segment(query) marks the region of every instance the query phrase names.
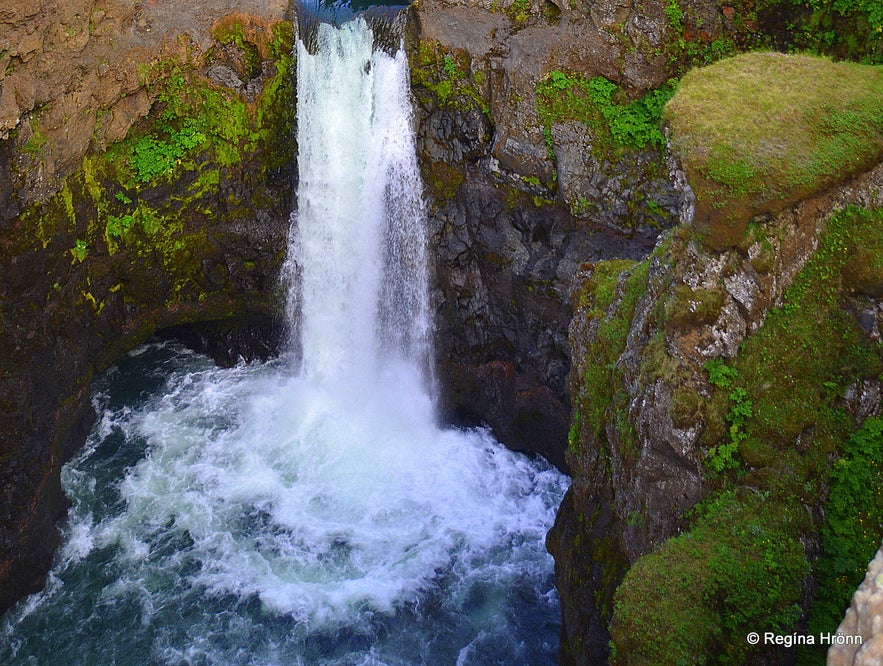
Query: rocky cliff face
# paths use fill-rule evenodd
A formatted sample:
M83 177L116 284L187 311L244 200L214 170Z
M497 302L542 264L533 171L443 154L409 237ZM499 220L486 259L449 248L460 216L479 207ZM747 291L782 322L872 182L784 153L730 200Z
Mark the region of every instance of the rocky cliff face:
M291 31L280 30L283 4L255 3L253 16L234 15L213 24L206 16L224 17L227 3L198 3L165 15L162 3L62 2L0 4L0 154L0 330L0 608L40 586L57 542L55 523L66 507L59 480L60 466L82 442L92 420L88 389L93 374L160 328L195 321L238 318L271 327L277 304L276 281L287 235L292 173L290 83ZM223 335L236 336L235 327L227 326Z
M666 626L687 655L707 649L718 626L705 614L678 628L667 624L690 591L701 590L726 608L751 594L721 583L721 571L734 581L765 580L745 550L777 563L781 592L760 614L786 626L789 609L807 606L807 557L819 552L819 479L842 441L879 416L881 389L876 363L883 321L878 270L871 260L815 268L814 258L833 243L878 243L863 212L845 222L830 212L848 205L879 210L883 178L880 167L748 225L746 234L716 250L704 245L687 223L694 203L680 166L664 154L654 115L671 93L666 80L687 63L718 56L757 27L720 2L566 4L533 0L421 0L412 11L409 38L421 165L427 187L436 282L438 376L446 419L489 424L507 444L571 465L574 480L551 537L564 613L563 662L604 661L609 655L609 622L621 661L662 653L671 643L635 642L636 625ZM232 347L253 347L255 322L274 335L275 284L288 224L294 147L275 140L290 135L288 57L291 35L280 28L286 3L264 0L242 3L202 0L183 7L95 0L57 0L26 8L0 0L0 400L0 608L39 584L56 544L54 521L65 510L57 473L89 426L88 386L94 372L160 328L169 327L222 360ZM825 280L836 274L835 304L798 323L805 328L836 323L828 363L809 379L740 359L798 358L764 342L766 320L789 308L786 294L807 270ZM763 372L814 393L788 422L769 417L788 446L767 445L779 436L749 437L744 418L772 389ZM730 487L737 456L747 464L745 492ZM699 519L684 520L685 511L711 496ZM725 555L699 559L696 543ZM191 323L234 318L246 326ZM850 240L838 226L848 223L862 231ZM751 517L769 513L773 522L759 526ZM680 221L684 224L657 243L659 234ZM613 593L631 567L621 594Z
M746 237L741 246L718 252L706 249L683 226L671 233L643 263L607 262L585 266L576 276L575 309L570 331L574 363L571 379L576 418L568 454L574 479L550 538L564 614L565 663L591 663L609 658L606 626L614 616L614 589L626 571L642 557L687 528L686 511L722 488L723 455L719 442L734 425L732 389L729 405L713 402L716 386L709 359L733 359L746 352L743 342L762 329L769 313L782 306L787 289L817 250L832 213L850 205L879 208L883 166L858 179L814 197L764 223L764 234ZM859 423L880 411L876 380L849 376L840 404ZM765 487L774 473L802 478L799 466L779 471L757 441L737 449L754 469L743 482ZM870 350L879 342L877 301L859 293L846 310L863 318L864 338ZM807 453L813 445L813 431L823 426L811 420L797 429L798 446ZM641 656L631 651L626 628L614 637L625 664ZM634 603L650 604L644 585L665 584L644 579ZM814 528L806 525L803 538L810 539ZM798 575L796 602L803 582ZM789 381L768 376L767 382ZM722 520L737 521L734 513ZM815 446L823 446L817 432Z
M588 124L565 113L542 115L541 85L554 72L581 72L584 78L603 75L617 81L624 94L636 94L666 81L665 57L638 55L631 39L661 41L665 31L659 7L568 9L555 4L428 1L415 4L409 47L419 127L418 150L430 200L437 287L433 297L438 306L437 357L445 412L454 419L484 420L512 447L540 452L561 466L569 422L569 401L564 387L571 362L566 330L571 317L569 296L571 280L581 262L616 257L641 258L652 248L660 231L675 222L684 204L683 197L669 181L662 154L654 147L639 149L617 144ZM634 203L652 200L649 208ZM639 39L636 21L644 28Z
M149 112L154 94L147 82L148 66L162 59L181 59L190 51L211 49L210 27L216 19L237 10L259 17L281 19L289 4L284 0L250 0L242 3L225 0L202 0L173 8L162 2L131 3L114 0L42 0L33 4L6 0L0 4L0 139L10 140L24 152L16 156L13 180L0 189L0 206L15 209L17 199L43 199L58 190L62 178L76 169L89 148L100 150L125 137L132 125Z

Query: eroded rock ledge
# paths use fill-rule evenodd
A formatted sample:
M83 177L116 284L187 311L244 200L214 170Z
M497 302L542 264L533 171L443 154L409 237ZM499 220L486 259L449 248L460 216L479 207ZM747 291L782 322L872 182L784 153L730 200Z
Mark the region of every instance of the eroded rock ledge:
M286 243L294 169L290 72L291 24L284 24L285 2L195 2L185 7L86 0L60 1L26 6L14 1L0 5L0 292L0 609L40 586L58 540L55 524L66 508L59 481L60 466L83 441L92 420L88 389L94 374L159 329L195 321L236 319L272 329L278 305L277 278ZM234 5L248 5L253 14L229 14ZM230 74L219 82L219 67Z

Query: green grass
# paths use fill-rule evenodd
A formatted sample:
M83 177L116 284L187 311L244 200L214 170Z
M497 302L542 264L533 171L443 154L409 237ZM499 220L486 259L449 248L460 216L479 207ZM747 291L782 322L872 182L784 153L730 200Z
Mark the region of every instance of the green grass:
M744 342L735 366L739 371L741 383L754 400L754 415L746 423L755 450L767 449L767 457L775 458L809 427L814 427L814 445L828 452L837 447L844 436L837 412L837 402L846 385L858 378L875 378L883 371L880 347L869 341L859 328L855 318L841 307L842 298L856 288L848 270L851 258L858 249L883 243L883 211L848 208L832 217L816 251L786 291L782 307L772 310L760 330ZM883 272L875 279L883 286Z
M865 170L883 157L883 67L834 62L816 57L751 52L686 74L663 114L672 131L672 145L681 158L697 197L697 222L709 235L709 245L718 248L734 244L744 231L749 220L757 214L776 211L808 195Z
M867 564L878 550L883 532L883 419L871 417L866 420L861 429L851 435L844 444L843 455L834 466L830 493L825 506L826 521L822 529L822 553L815 567L819 586L809 619L809 631L813 633L834 632L842 619L852 595L863 579Z

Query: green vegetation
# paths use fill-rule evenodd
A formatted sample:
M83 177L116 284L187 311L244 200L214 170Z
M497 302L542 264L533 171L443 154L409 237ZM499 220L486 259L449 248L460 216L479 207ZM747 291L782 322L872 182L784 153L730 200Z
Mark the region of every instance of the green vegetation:
M852 290L847 269L850 256L856 248L879 243L883 234L883 211L848 208L832 217L816 251L786 291L783 306L770 312L762 328L746 340L735 363L744 386L754 400L754 414L747 424L750 434L750 448L759 463L787 452L808 426L814 426L813 447L819 449L818 472L826 470L825 455L837 449L848 433L838 403L842 391L850 381L878 377L883 368L880 348L869 341L859 328L855 318L840 306L843 296Z
M878 547L883 523L883 420L869 417L859 428L843 406L845 389L859 381L883 378L883 349L859 328L851 301L883 290L883 268L868 269L855 280L854 257L864 249L883 247L883 210L849 207L832 215L814 253L785 292L782 306L769 312L762 327L744 341L738 356L727 363L715 358L703 366L714 391L710 400L697 396L705 422L706 464L719 489L692 516L690 529L637 561L616 593L611 632L622 663L751 663L760 658L743 639L748 630L794 631L799 619L809 617L809 632L834 631L865 568ZM810 572L820 584L814 605L805 611L804 579ZM811 568L802 545L821 534L822 554ZM815 523L806 509L827 495L823 523ZM823 663L824 648L805 648L801 663ZM582 428L595 425L593 407L579 403ZM655 364L652 339L645 353L645 364ZM583 388L580 396L592 391L606 401L605 389Z
M422 95L421 90L428 92L428 98L424 95L430 106L437 105L442 108L448 108L466 111L476 108L480 110L486 115L490 114L485 87L485 74L480 70L471 73L471 64L468 53L460 49L452 51L447 50L437 41L421 40L417 45L416 52L410 54L409 59L412 86L416 87L418 96Z
M146 183L158 177L171 173L185 155L191 150L203 144L206 140L205 135L194 127L191 119L184 119L181 130L165 125L162 129L168 137L159 139L153 136L146 136L139 138L135 144L131 163L136 181L140 183Z
M276 23L269 44L254 44L245 40L242 23L232 22L215 36L223 43L233 43L258 60L253 73L260 71L260 52L265 51L275 59L276 72L264 85L262 94L254 105L240 98L236 91L212 85L187 64L164 61L144 70L141 75L156 92L154 123L132 133L122 144L112 147L116 157L127 155L133 182L123 184L140 186L171 177L179 166L189 169L195 168L197 160L204 163L207 159L222 168L241 163L245 154L266 150L267 146L282 145L279 151L266 151L273 159L270 169L279 166L289 159L284 148L293 149L293 120L288 101L293 95L291 76L293 31L289 23Z
M162 110L149 133L135 138L132 145L131 165L137 182L146 183L170 174L193 149L203 146L210 148L220 166L228 166L240 162L242 153L255 150L260 130L253 127L252 114L246 103L233 91L215 88L189 70L177 64L168 64L155 76L159 77L156 84L160 89L156 102Z
M516 29L525 26L530 16L530 0L512 0L505 11L509 17Z
M682 160L698 200L697 220L711 247L720 248L736 243L752 217L766 211L774 212L808 194L838 182L869 167L883 156L883 68L846 63L835 63L819 58L752 52L694 71L684 77L665 109L664 117L672 129L672 144Z
M726 470L739 468L740 464L735 456L740 443L747 439L747 435L744 429L747 419L753 416L753 404L749 397L748 393L743 387L735 387L727 394L732 406L726 416L728 437L720 443L712 446L708 449L707 465L712 472L720 473ZM704 366L709 373L709 382L719 387L731 387L733 381L738 375L737 371L721 363L717 359L709 362Z
M117 252L121 243L136 242L133 232L138 229L149 237L155 236L164 225L170 238L183 230L179 219L157 211L140 198L141 192L179 178L182 172L199 172L189 187L189 196L194 200L217 191L221 170L241 164L247 155L263 154L265 158L255 168L271 169L290 160L293 137L291 118L275 108L291 109L284 96L290 95L291 31L276 27L269 51L279 54L276 73L266 84L255 105L244 102L235 91L216 87L197 74L195 69L184 63L163 61L141 73L155 92L156 101L149 119L103 155L84 161L87 189L98 212L96 223L104 225L104 238L109 255ZM169 240L161 255L171 262L170 254L182 250L180 240ZM213 214L205 209L200 214Z
M830 492L825 507L826 521L822 529L822 554L815 567L819 587L810 615L808 630L814 632L832 631L839 623L853 593L863 579L866 567L879 547L883 526L883 419L871 417L866 420L861 429L851 435L844 444L842 456L834 466Z
M666 542L660 549L639 559L627 574L615 597L611 636L617 655L610 663L643 663L660 665L761 663L750 659L751 649L744 636L753 629L788 632L802 613L799 606L803 593L803 580L809 569L803 547L797 536L804 520L802 506L781 506L760 494L747 491L727 491L698 507L693 529Z
M664 11L667 26L662 45L652 50L652 55L667 55L669 75L679 77L694 68L711 64L736 53L769 50L830 56L837 60L846 60L868 64L883 64L883 5L877 0L733 0L722 5L725 29L712 39L714 28L709 33L700 9L694 3L666 0Z
M665 13L668 24L671 29L675 31L682 31L684 26L683 25L684 14L677 0L667 0L665 8Z
M883 64L883 5L877 0L763 0L754 4L744 3L746 21L751 22L763 17L775 15L790 17L787 26L791 42L782 45L791 49L830 55L836 58L864 62L870 64Z
M503 12L509 18L512 30L517 31L527 26L533 16L537 20L540 16L547 25L555 25L560 21L561 9L549 0L541 0L539 10L534 13L531 0L492 0L490 7L490 12ZM531 23L536 24L536 20Z
M76 260L79 262L83 262L88 255L88 245L87 241L77 238L75 244L75 246L70 250Z
M664 9L667 25L667 29L663 46L655 51L657 55L664 54L668 56L669 71L675 76L681 76L692 68L707 65L737 52L738 48L733 35L725 32L709 42L699 37L702 21L694 8L688 5L684 9L677 0L667 0Z
M460 186L465 181L465 175L460 171L446 162L442 161L438 161L430 164L426 173L427 183L431 188L436 202L447 200L455 196Z
M246 70L246 77L251 78L260 72L262 58L258 46L246 36L243 24L240 20L235 20L235 14L233 20L223 20L212 30L212 35L217 42L223 45L235 44L242 54Z
M43 154L44 147L49 139L36 128L36 123L32 123L33 132L30 138L22 147L22 151L36 158L40 158Z
M599 76L587 79L579 75L571 75L555 70L540 81L537 87L537 109L539 118L549 139L552 124L575 119L594 129L601 143L621 153L623 149L639 150L650 146L660 149L666 144L661 129L662 110L674 92L677 82L671 81L666 85L648 92L641 98L629 102L615 84L603 77Z
M577 397L578 407L574 421L575 428L570 443L574 455L579 440L576 436L581 428L591 428L594 439L602 436L608 410L621 393L615 393L613 387L617 386L621 373L615 363L624 350L627 336L637 302L646 289L648 270L648 262L637 263L626 260L610 260L594 264L591 276L582 286L578 300L578 307L587 318L599 321L597 334L590 344L586 346L579 365L582 371L580 392Z
M20 246L10 252L23 253L38 246L48 252L70 253L72 264L86 263L89 270L52 277L56 284L78 283L82 296L98 314L110 293L121 292L126 302L162 303L173 312L177 304L210 298L225 277L226 265L216 259L219 249L207 243L207 222L222 212L226 219L252 219L256 210L273 208L272 181L277 169L291 162L294 150L291 66L292 24L280 23L272 27L253 27L242 35L255 34L270 41L254 47L273 60L277 71L263 81L263 91L253 103L240 98L236 91L218 87L200 75L204 61L159 61L139 68L139 75L155 100L149 115L129 132L127 138L110 146L106 152L85 157L79 170L67 176L59 193L45 202L31 205L21 215L21 229L28 231L15 237ZM244 194L229 187L232 171L237 182L246 183ZM157 276L155 281L126 280L132 273ZM207 261L211 264L212 278L206 278ZM56 298L56 289L46 296Z

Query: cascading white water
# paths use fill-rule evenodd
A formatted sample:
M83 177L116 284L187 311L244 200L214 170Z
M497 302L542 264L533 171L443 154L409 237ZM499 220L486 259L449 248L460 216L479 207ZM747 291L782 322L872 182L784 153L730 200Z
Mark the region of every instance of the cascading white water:
M292 256L300 270L301 290L288 307L293 316L300 316L304 370L310 375L336 379L345 373L347 382L375 381L383 365L395 360L413 364L425 361L428 326L425 224L409 101L408 68L403 50L393 58L381 50L373 51L371 32L363 20L355 20L338 29L322 23L317 27L315 55L309 52L302 42L297 45L299 180L297 224L293 225Z
M73 503L64 545L46 591L25 601L3 621L0 663L415 664L548 663L556 657L557 605L543 539L566 486L564 477L546 465L506 451L485 431L441 430L435 425L423 370L429 337L424 231L407 91L405 56L373 52L369 28L359 19L338 29L320 25L315 55L298 49L300 202L288 262L293 274L291 311L300 317L302 364L296 373L286 360L219 370L203 357L169 344L151 344L130 355L97 383L94 401L100 419L83 452L64 471L65 488Z

